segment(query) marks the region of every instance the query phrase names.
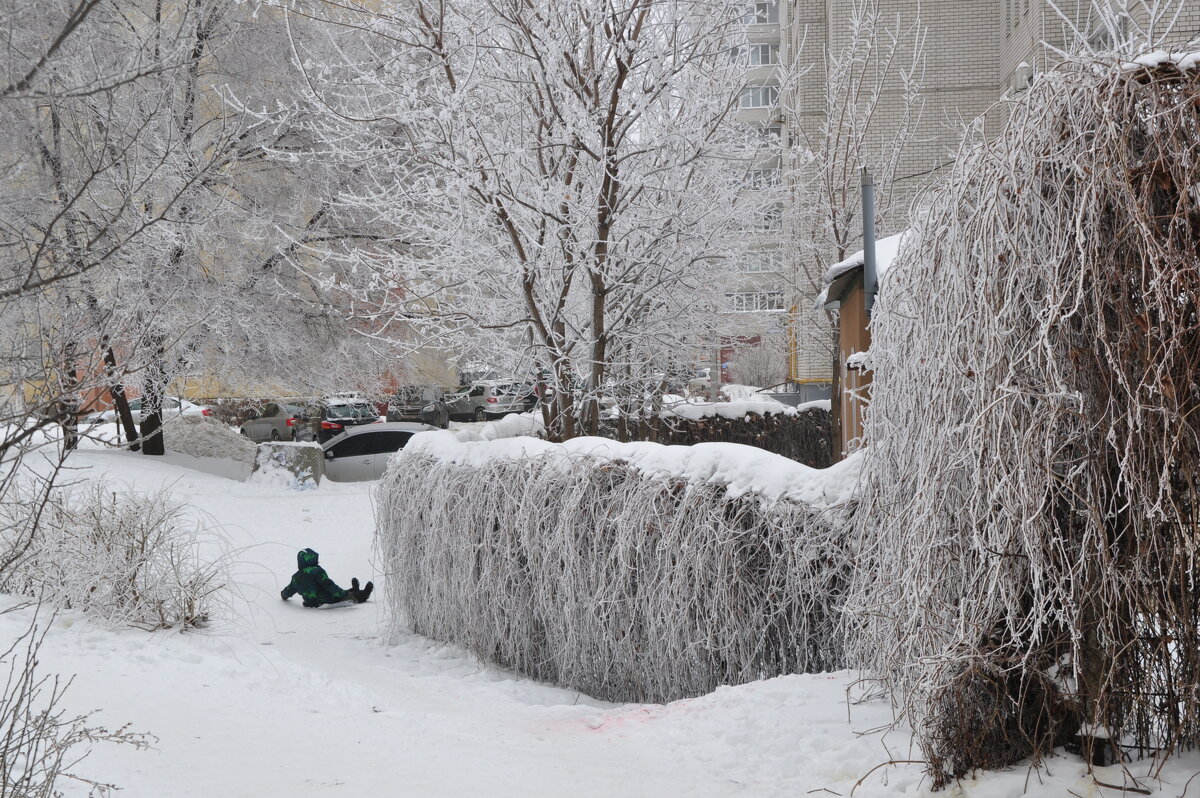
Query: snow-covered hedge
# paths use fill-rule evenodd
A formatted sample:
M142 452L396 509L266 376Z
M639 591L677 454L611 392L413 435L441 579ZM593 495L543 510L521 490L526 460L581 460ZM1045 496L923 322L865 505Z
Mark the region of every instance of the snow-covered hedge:
M584 437L558 445L530 438L471 440L471 433L438 432L419 435L393 461L378 489L378 545L388 577L386 600L392 631L409 630L469 647L482 656L532 676L610 700L666 701L777 674L842 668L840 608L850 565L843 530L857 473L857 459L823 472L750 447L722 443L678 448Z

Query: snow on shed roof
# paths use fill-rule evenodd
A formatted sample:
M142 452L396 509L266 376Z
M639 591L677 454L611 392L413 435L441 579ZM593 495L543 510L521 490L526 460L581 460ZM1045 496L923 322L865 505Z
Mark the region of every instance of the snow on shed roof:
M832 298L839 299L848 287L848 284L836 286L832 285L840 277L864 265L865 258L864 251L860 250L844 260L829 267L824 274L823 280L825 287L815 299L814 307L821 308L830 301L832 288ZM908 238L910 232L906 231L876 241L876 263L877 276L880 281L895 259L904 240Z
M907 231L883 238L876 241L876 266L878 275L881 279L896 257L903 239L909 235ZM840 262L829 267L824 275L824 283L829 284L843 274L864 265L865 258L863 250L859 250L851 256Z

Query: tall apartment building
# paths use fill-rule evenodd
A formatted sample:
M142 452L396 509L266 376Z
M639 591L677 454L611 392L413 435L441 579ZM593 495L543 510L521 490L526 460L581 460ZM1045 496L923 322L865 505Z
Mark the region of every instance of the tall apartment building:
M907 30L919 22L924 67L918 119L895 173L893 201L876 234L881 237L907 228L910 201L946 170L966 122L985 114L990 130L998 129L1004 118L1004 99L1022 91L1036 73L1051 68L1055 48L1065 48L1080 34L1103 46L1113 35L1099 26L1091 0L965 0L756 0L747 3L748 87L741 101L740 119L781 137L784 152L817 131L826 113L825 90L830 64L851 42L850 20L856 4L876 3L881 29ZM752 232L755 255L741 266L737 288L727 296L728 328L744 339L794 336L796 343L790 376L806 383L830 379L832 358L831 326L824 312L812 308L817 288L806 276L795 245L804 217L782 213L764 218L761 230ZM904 89L893 74L887 83L866 137L868 151L891 137L905 115ZM1167 41L1181 46L1200 37L1200 0L1176 0L1179 9L1157 24L1174 23ZM765 186L788 180L796 167L783 157L752 170L749 185ZM1120 20L1116 36L1125 35L1152 24L1141 7ZM838 260L836 251L827 253L827 264ZM861 238L850 245L849 253L861 248Z

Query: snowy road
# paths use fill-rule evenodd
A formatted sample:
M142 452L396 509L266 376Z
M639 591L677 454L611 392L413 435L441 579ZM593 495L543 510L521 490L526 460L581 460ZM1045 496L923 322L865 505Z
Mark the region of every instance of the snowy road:
M271 484L241 483L181 465L209 466L174 454L157 463L127 453L89 449L73 456L79 479L105 478L147 489L165 484L222 532L233 552L236 592L227 617L201 633L106 632L73 613L60 614L42 651L43 669L77 674L66 703L74 710L100 709L98 720L113 727L127 722L159 738L151 751L108 745L97 747L80 771L117 784L132 798L296 795L311 798L326 796L686 796L690 797L848 795L860 777L885 760L915 759L906 734L857 734L888 724L891 715L882 701L848 708L845 699L846 674L795 676L759 682L668 705L612 705L525 679L482 663L461 650L413 636L385 645L377 638L379 603L328 610L305 610L297 599L281 602L278 592L294 569L297 548L315 547L333 578L345 585L351 576L385 582L372 564L372 484L326 485L304 493ZM1050 777L1021 768L968 784L967 794L988 798L1020 794L1028 783L1037 795L1098 794L1075 761L1055 760ZM919 794L926 790L917 765L877 769L854 794L860 796ZM0 614L0 639L12 639L28 618L27 610ZM1175 763L1170 794L1178 795L1196 760Z

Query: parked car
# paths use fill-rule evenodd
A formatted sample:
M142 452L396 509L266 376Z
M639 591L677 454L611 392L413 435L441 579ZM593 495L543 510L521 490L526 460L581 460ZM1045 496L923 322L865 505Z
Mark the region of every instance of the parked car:
M510 383L498 383L490 387L490 391L485 393L486 406L485 415L490 418L496 418L513 413L523 413L532 410L537 402L536 386L532 383L512 382Z
M437 431L437 427L425 424L410 422L388 422L374 425L352 427L323 443L325 463L325 477L331 481L348 482L378 479L383 475L391 455L405 446L413 435L425 431Z
M360 425L381 423L377 408L370 403L362 400L334 399L323 399L305 408L302 415L297 416L293 424L294 439L298 441L315 441L322 444L346 430Z
M389 403L387 409L387 418L388 422L417 421L443 428L448 427L450 412L446 400L444 389L432 386L409 386L400 388Z
M252 410L240 427L241 434L256 442L290 440L296 440L295 420L297 416L303 416L305 407L301 405L278 402L270 402L258 411Z
M164 419L179 415L195 415L212 416L214 412L211 408L193 403L180 397L168 396L163 398L162 407L162 412ZM83 424L113 423L119 419L115 407L103 411L86 415L83 420ZM134 399L129 401L129 407L135 424L139 424L143 421L142 410L142 399Z
M450 418L458 420L483 421L490 417L495 418L511 413L527 412L538 402L533 384L516 381L493 381L489 380L476 383L470 386L461 387L458 392L447 400Z

